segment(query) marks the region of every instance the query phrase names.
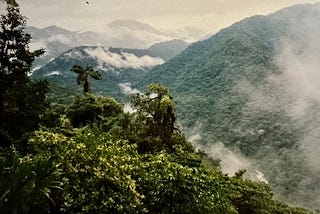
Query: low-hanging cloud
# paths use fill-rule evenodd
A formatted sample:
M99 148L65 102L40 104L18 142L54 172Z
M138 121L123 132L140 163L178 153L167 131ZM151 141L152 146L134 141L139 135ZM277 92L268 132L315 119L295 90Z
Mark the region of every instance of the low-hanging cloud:
M160 58L152 57L147 55L140 57L130 53L122 52L121 54L115 53L110 52L109 50L102 47L99 47L95 49L85 49L85 52L90 56L94 58L100 62L101 63L105 63L114 67L119 68L130 68L139 69L149 67L151 67L164 63L164 60Z
M141 94L141 91L137 89L131 87L131 83L121 83L117 85L120 87L121 91L124 95L127 95L138 94L136 93Z
M309 14L305 14L303 18L291 20L292 24L291 32L297 39L284 39L279 47L281 48L276 57L276 64L281 68L282 73L276 77L282 81L285 92L289 101L287 110L288 114L301 124L304 128L304 136L301 143L307 154L311 165L318 170L320 170L320 160L319 156L320 152L320 76L320 45L319 41L320 35L320 27L319 23L320 15L320 4L315 4Z
M286 185L290 185L291 191L282 199L292 201L290 202L309 207L319 207L319 201L320 189L317 184L320 179L319 173L320 171L320 100L320 27L319 23L320 17L320 5L305 5L303 14L292 13L290 19L290 13L283 16L288 25L288 29L287 36L283 36L274 46L274 63L279 68L279 72L265 70L270 75L260 84L253 84L249 81L245 80L238 81L234 89L238 92L243 93L246 97L248 101L242 111L243 116L256 114L258 116L264 113L267 115L277 115L277 118L269 118L270 130L266 133L277 134L278 130L286 132L293 129L298 132L297 137L290 136L293 140L284 148L278 148L268 144L266 146L262 144L264 139L260 139L259 149L256 154L257 160L253 160L252 164L256 163L260 169L267 171L266 177L267 181L272 180L270 184L278 196L277 191L286 192ZM269 143L281 143L276 139L268 138L274 141ZM251 127L254 132L259 133L256 127ZM289 132L292 135L297 133ZM256 67L262 72L260 67ZM292 188L293 182L295 186Z
M253 161L243 155L236 149L232 149L228 148L221 142L214 142L207 144L202 144L201 142L203 139L203 122L197 121L193 127L187 128L182 126L182 130L187 134L188 141L190 141L195 147L198 150L204 151L209 157L215 160L220 160L219 165L223 173L227 174L230 176L234 176L237 171L242 170L246 170L244 177L253 180L268 183L267 179L264 174L264 173L260 171Z

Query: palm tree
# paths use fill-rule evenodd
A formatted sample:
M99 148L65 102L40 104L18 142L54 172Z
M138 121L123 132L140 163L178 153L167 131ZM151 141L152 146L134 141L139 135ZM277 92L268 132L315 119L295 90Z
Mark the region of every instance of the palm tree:
M77 79L77 83L83 85L83 89L84 93L86 93L90 91L90 89L88 79L88 75L92 78L96 80L101 80L101 75L99 71L94 70L92 66L90 65L85 66L87 67L83 67L78 65L74 65L70 70L78 74Z

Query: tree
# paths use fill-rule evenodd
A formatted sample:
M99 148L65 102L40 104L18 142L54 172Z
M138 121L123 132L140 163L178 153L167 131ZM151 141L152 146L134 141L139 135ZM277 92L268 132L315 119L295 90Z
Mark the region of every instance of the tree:
M148 90L145 95L137 94L131 97L132 102L133 106L137 109L137 114L138 120L141 124L145 124L139 134L148 141L148 137L155 143L158 138L160 145L156 146L161 150L165 147L172 148L173 143L172 138L175 130L175 123L176 119L174 109L175 108L173 99L170 95L168 90L163 86L159 84L151 84L148 86ZM150 142L146 142L142 144L147 144ZM143 145L147 147L147 145Z
M78 74L77 78L77 82L80 86L81 83L83 85L83 89L84 93L86 93L90 91L89 83L88 80L88 76L89 76L96 80L101 80L101 75L98 71L94 70L92 66L90 65L85 66L87 67L83 67L78 65L74 65L70 70Z
M74 101L66 110L66 115L69 119L73 127L92 126L95 122L97 126L107 120L111 117L115 117L123 112L123 106L114 99L110 97L97 96L95 95L89 94L85 96L77 96Z
M212 172L200 165L191 167L189 164L183 164L176 162L174 156L179 154L169 154L164 151L151 155L145 155L141 173L142 171L142 179L137 179L137 185L139 192L144 193L144 203L148 209L148 213L193 213L197 214L204 213L232 213L232 206L227 197L226 192L223 187L219 182L224 179L223 173ZM187 153L183 152L185 156L192 156L194 153ZM184 162L189 162L186 158Z
M24 32L26 24L26 18L20 14L19 9L12 6L7 6L7 13L0 16L0 139L2 143L8 143L21 138L24 134L37 128L39 121L39 116L46 106L46 99L45 94L48 89L46 82L42 81L32 81L28 76L28 74L31 70L34 59L44 53L43 48L35 51L30 51L29 46L31 37L30 34Z
M19 9L8 5L7 10L7 14L1 15L0 24L1 31L0 32L0 73L1 77L8 76L15 76L19 75L25 78L32 68L32 64L35 58L43 54L45 49L41 49L31 52L29 49L29 45L31 37L30 34L24 32L26 24L26 17L21 15Z

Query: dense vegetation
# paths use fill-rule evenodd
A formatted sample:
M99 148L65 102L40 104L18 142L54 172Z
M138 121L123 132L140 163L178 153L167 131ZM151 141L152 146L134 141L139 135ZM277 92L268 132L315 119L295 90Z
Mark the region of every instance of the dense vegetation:
M8 13L0 19L1 54L1 98L0 195L0 213L177 213L307 213L305 209L292 207L272 199L272 192L266 184L243 179L243 171L239 171L233 178L222 173L215 161L209 158L203 152L196 152L176 125L175 103L168 90L160 84L150 84L145 94L138 94L132 97L132 105L136 110L132 113L124 112L123 105L111 97L93 95L88 93L76 96L72 104L66 105L53 103L48 104L45 95L48 89L45 82L32 80L27 76L34 58L41 54L43 50L31 52L28 47L30 36L24 32L25 20L17 8L8 7Z
M257 168L263 172L271 187L276 192L278 197L309 207L319 207L319 167L308 167L308 153L304 153L304 146L308 147L307 136L312 129L311 125L318 114L319 105L317 97L309 99L312 107L306 110L308 115L297 117L292 114L291 108L298 106L297 98L288 93L288 87L292 73L287 74L289 78L285 79L284 69L277 62L279 52L291 47L297 54L297 59L303 60L303 53L308 53L307 36L312 32L317 35L317 25L320 15L319 5L298 5L267 16L254 16L241 21L219 32L207 40L198 42L188 47L185 51L166 63L155 68L142 79L140 84L142 88L152 82L156 82L167 86L176 98L177 106L177 114L183 127L200 127L198 131L202 138L197 143L209 150L214 143L221 142L229 149L247 157ZM306 65L301 68L301 75L309 71ZM295 61L288 58L286 62L292 67ZM297 91L304 90L295 85ZM289 42L293 42L292 46L285 45ZM299 77L298 83L304 77ZM315 165L320 165L318 160Z

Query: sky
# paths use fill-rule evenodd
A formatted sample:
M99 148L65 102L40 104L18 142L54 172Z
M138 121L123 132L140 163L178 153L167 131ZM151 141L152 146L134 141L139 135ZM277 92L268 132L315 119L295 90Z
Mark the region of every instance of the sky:
M319 2L319 0L16 0L20 5L22 13L29 18L28 25L39 27L44 27L52 25L56 25L70 30L79 31L85 31L89 30L96 31L104 31L107 24L113 21L121 19L127 19L134 20L146 23L158 29L179 29L185 27L195 27L212 33L216 32L222 28L227 27L235 22L247 17L255 15L264 15L272 13L281 8L300 3L312 3Z

